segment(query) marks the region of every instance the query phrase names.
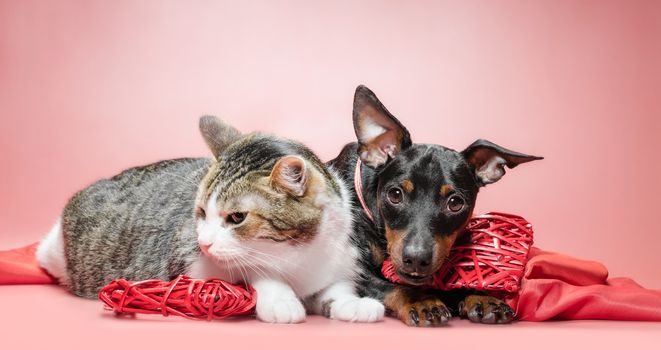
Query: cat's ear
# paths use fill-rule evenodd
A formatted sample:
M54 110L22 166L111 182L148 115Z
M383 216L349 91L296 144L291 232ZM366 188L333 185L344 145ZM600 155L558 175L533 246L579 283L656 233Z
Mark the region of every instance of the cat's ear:
M383 105L372 91L364 85L359 85L355 91L353 107L353 120L354 128L359 144L358 153L362 162L371 167L376 168L387 163L391 159L395 157L400 151L409 147L412 143L409 132Z
M540 160L544 157L533 156L509 150L489 141L480 139L474 142L463 151L461 153L474 172L477 178L482 186L498 181L505 173L505 165L509 168L514 168L520 164L536 160Z
M272 170L270 177L271 186L280 191L283 191L292 195L300 197L304 195L307 187L308 174L309 170L304 159L298 156L285 156L277 161Z
M222 121L220 118L213 116L202 116L199 121L199 129L206 143L210 149L214 157L218 159L221 153L230 145L240 139L242 135L238 130Z

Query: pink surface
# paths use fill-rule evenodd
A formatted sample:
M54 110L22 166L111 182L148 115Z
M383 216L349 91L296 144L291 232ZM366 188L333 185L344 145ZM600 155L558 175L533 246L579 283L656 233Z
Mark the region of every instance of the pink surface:
M2 346L8 349L32 349L48 347L56 349L64 348L123 349L172 349L179 347L186 349L208 348L219 349L254 349L258 346L263 349L409 349L416 347L427 349L562 349L568 345L577 348L600 345L605 349L639 346L651 349L661 338L661 324L648 322L594 321L522 322L510 325L477 325L461 320L453 320L449 327L431 329L409 328L392 319L376 324L353 324L329 320L316 316L310 317L305 323L297 325L271 325L252 320L206 322L156 316L140 316L135 319L115 317L112 313L103 310L99 302L79 299L54 286L0 286L0 308L3 320ZM17 305L16 295L31 302L25 305Z
M661 3L653 1L417 2L317 2L297 1L263 2L63 1L0 1L0 249L14 248L37 240L48 230L71 194L100 177L113 175L123 168L166 158L207 155L196 128L197 118L204 113L220 115L244 131L263 130L305 141L325 159L331 159L345 142L352 141L351 102L354 86L365 82L409 129L415 142L431 142L461 149L480 136L525 153L546 156L544 161L523 165L481 193L476 213L495 210L522 214L535 225L536 241L540 247L606 263L614 276L631 276L646 287L661 288L658 216L661 170L661 119ZM125 322L100 316L98 303L78 300L52 287L0 287L0 321L11 342L24 334L23 341L34 344L75 336L108 347L129 337L184 344L190 335L207 335L208 339L221 339L240 334L261 334L241 341L288 344L303 334L348 344L357 338L378 342L465 342L475 337L475 327L488 338L520 333L527 339L599 338L614 344L660 335L657 324L588 322L528 324L492 328L457 323L451 330L408 330L394 320L378 325L348 325L317 319L302 326L282 327L243 322L226 324L147 321ZM19 300L33 302L18 314ZM43 336L29 336L29 329L41 329Z

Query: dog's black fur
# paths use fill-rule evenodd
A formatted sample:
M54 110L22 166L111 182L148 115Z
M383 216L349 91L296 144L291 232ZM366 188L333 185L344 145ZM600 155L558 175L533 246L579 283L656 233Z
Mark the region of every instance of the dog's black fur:
M346 145L336 159L329 162L350 184L354 184L354 172L359 156L361 160L363 196L375 220L370 220L362 209L354 188L353 193L356 216L355 237L363 251L361 261L363 270L360 283L360 293L383 301L391 314L412 326L434 326L446 323L453 313L469 318L472 322L489 323L509 323L513 317L513 310L500 300L492 297L471 294L466 291L442 292L394 284L384 279L380 269L384 260L390 257L400 279L409 285L425 285L441 266L455 241L462 239L461 234L472 214L479 188L500 179L505 173L504 166L512 168L520 164L542 158L511 151L485 140L478 140L461 152L434 144L413 144L408 131L381 103L371 90L361 85L356 90L354 100L353 124L359 142Z

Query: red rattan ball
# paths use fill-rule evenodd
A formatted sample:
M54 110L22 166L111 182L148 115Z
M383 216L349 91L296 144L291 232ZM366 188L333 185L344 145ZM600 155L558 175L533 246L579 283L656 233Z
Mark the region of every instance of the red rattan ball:
M99 299L105 303L108 308L118 313L128 313L161 314L165 316L174 315L192 319L221 319L233 316L252 314L256 303L256 292L252 287L232 284L218 279L195 279L185 276L180 276L171 281L151 280L132 282L117 279L101 289L99 293Z
M431 288L446 290L460 288L511 293L518 292L531 245L533 244L533 234L532 225L524 219L516 215L492 212L484 215L474 217L468 222L466 234L470 235L468 244L463 245L457 244L453 247L447 261L434 276ZM387 260L383 265L382 272L386 278L394 282L401 282L391 262Z

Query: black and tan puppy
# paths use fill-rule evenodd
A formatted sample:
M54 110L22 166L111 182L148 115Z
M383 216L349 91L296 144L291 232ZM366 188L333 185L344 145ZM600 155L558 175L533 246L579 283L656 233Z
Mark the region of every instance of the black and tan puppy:
M360 293L383 301L390 314L413 326L437 326L451 319L451 312L481 323L509 323L513 317L513 310L500 300L492 297L471 294L467 291L447 293L416 287L427 284L446 259L454 243L462 239L461 235L474 209L477 193L481 187L499 180L505 173L505 167L512 168L520 164L542 158L511 151L485 140L478 140L460 152L435 144L413 144L408 131L383 105L368 87L359 86L354 95L353 123L358 142L346 145L337 158L328 163L352 184L356 216L355 237L362 249L362 279L360 283ZM394 284L384 279L381 273L382 262L390 257L401 280L410 286Z

